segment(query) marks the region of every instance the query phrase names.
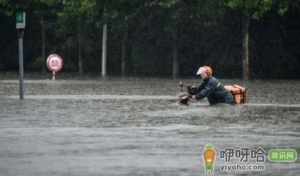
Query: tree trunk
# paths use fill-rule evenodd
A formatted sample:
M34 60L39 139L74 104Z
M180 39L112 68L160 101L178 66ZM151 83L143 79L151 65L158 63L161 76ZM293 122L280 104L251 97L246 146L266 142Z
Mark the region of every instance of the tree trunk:
M177 30L175 27L172 31L173 38L172 45L173 45L172 48L172 78L174 79L178 78L179 69L178 56L177 41Z
M131 37L130 33L131 33L129 24L128 23L125 27L125 29L122 47L122 74L121 72L122 77L124 77L128 76L129 70L130 72L131 52Z
M81 45L80 32L80 28L78 24L77 29L77 40L78 44L77 42L78 46L78 63L79 75L82 76L83 74L83 66L82 51Z
M244 10L243 13L243 31L242 37L243 35L242 48L242 66L243 78L244 80L248 80L249 78L249 31L250 19L250 15L248 10Z
M42 37L41 35L42 39L42 60L41 58L42 64L42 72L44 75L45 71L45 66L46 62L45 55L45 32L44 21L44 17L42 17L41 22L41 26L42 32L41 30Z

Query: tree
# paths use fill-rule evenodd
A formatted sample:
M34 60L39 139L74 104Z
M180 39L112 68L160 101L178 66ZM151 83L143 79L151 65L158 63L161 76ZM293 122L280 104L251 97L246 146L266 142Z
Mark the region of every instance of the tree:
M45 64L46 66L46 51L48 50L47 45L47 38L46 34L48 29L52 27L55 23L53 19L55 19L56 18L52 18L56 15L51 9L52 9L58 5L59 1L53 0L55 1L44 0L38 1L40 0L36 0L34 4L34 14L38 17L40 22L41 31L42 49L41 47L42 52L41 59L39 57L34 64L35 66L36 64L38 68L41 68L43 74L46 70Z
M172 42L171 40L172 48L172 78L175 79L178 77L179 73L179 59L180 61L178 54L178 35L180 23L184 14L187 10L187 5L192 5L194 1L190 1L170 0L153 0L145 4L147 6L153 9L151 10L158 15L160 15L162 19L165 23L165 30L169 32L170 33L172 37L171 36Z
M118 29L123 33L122 41L121 68L121 77L125 77L132 73L132 47L136 33L143 25L147 23L148 17L144 14L151 14L145 6L146 1L132 0L115 0L108 3L107 10L107 19L110 23L113 28Z
M45 72L45 45L46 47L45 40L45 30L47 29L44 27L49 25L49 23L45 22L44 19L47 15L48 17L51 12L48 6L41 0L42 1L37 0L19 1L15 0L11 1L1 0L0 5L4 7L0 12L1 14L1 12L5 14L10 17L14 15L16 11L22 11L26 12L27 23L26 26L35 30L36 30L39 25L38 23L29 23L35 21L36 17L40 19L41 32L42 44L42 56L36 57L34 61L28 64L30 69L31 68L38 69L42 69L42 72ZM35 41L36 46L40 46L40 41ZM33 57L34 54L30 53L30 57ZM55 0L50 1L52 0L46 2L50 2L55 1ZM34 26L29 26L29 25L33 25ZM47 25L44 24L47 23Z
M249 32L250 20L251 18L259 20L266 12L273 8L277 9L278 13L282 15L288 11L290 5L296 3L300 3L292 0L283 0L285 1L279 0L245 0L226 0L225 5L233 9L237 9L241 11L242 11L243 16L242 39L242 64L243 79L248 80L249 78Z
M134 39L135 31L136 31L138 27L139 29L141 24L139 18L144 15L142 15L144 8L144 3L143 1L135 0L116 0L115 4L112 9L110 15L113 20L116 20L113 24L122 28L123 35L121 61L121 76L124 77L128 76L132 70L132 44Z
M96 36L96 39L101 37L98 33L91 32L100 27L102 19L103 7L106 1L94 0L78 0L74 1L62 0L53 0L49 1L45 0L48 5L52 6L61 7L54 11L57 18L57 23L56 36L61 39L62 42L60 47L66 50L69 50L72 59L73 53L77 53L77 66L79 75L83 75L84 69L84 65L87 55L93 51L92 47L96 46L94 43L98 44L97 40L90 40L87 38ZM69 55L68 59L71 57Z

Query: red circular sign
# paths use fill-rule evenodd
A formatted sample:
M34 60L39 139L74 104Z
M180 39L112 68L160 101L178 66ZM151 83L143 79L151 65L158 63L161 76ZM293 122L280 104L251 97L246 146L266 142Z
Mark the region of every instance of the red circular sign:
M61 70L63 66L63 61L61 57L59 55L55 54L51 54L47 59L47 61L46 61L48 69L54 72L57 72Z

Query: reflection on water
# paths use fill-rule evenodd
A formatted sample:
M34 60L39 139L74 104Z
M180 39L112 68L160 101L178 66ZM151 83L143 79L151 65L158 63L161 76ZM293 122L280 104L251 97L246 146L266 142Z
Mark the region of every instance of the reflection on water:
M25 98L22 102L18 100L18 80L0 80L0 175L106 175L203 175L204 171L201 155L206 143L212 143L217 151L223 150L227 147L239 148L243 147L256 148L261 147L267 151L272 148L293 148L299 152L300 136L300 81L253 81L245 82L237 80L221 80L226 84L234 83L248 87L248 104L239 106L209 106L206 100L195 102L191 102L190 106L179 106L176 99L179 92L178 80L140 79L131 80L123 79L100 79L84 81L60 80L55 81L47 80L25 80ZM258 175L295 175L299 173L299 159L294 163L265 163L266 169ZM232 172L225 175L251 175L258 173L248 172ZM218 168L221 163L219 159L215 167L214 175L224 175ZM183 80L190 84L197 84L199 80Z

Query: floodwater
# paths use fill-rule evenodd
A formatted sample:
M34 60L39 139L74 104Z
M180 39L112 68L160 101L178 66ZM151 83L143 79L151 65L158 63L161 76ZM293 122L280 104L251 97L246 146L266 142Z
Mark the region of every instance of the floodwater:
M89 80L24 80L24 100L19 101L19 80L0 80L0 176L115 176L154 175L171 176L204 175L204 167L202 153L206 144L211 143L217 153L214 168L213 175L287 175L294 176L300 174L299 159L294 162L282 162L276 163L268 161L267 152L271 149L295 149L299 155L300 149L300 81L256 81L220 80L224 84L238 84L248 88L247 96L248 100L247 105L233 106L208 106L207 100L195 101L191 102L189 106L178 106L177 101L177 96L180 91L179 80L163 79L140 79L136 78L126 79L111 78ZM255 150L261 148L266 152L264 162L258 163L250 158L248 162L241 163L238 157L227 164L219 153L227 148L239 149L246 148ZM221 171L220 167L226 165L248 165L253 164L264 166L264 171ZM182 80L186 83L197 85L200 80L196 79Z

